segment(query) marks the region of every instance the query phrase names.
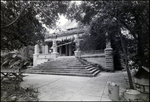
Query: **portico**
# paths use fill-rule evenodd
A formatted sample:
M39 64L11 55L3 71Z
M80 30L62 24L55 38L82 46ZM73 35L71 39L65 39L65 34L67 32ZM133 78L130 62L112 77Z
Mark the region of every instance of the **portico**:
M35 45L34 50L35 51L33 57L34 55L33 59L34 65L35 66L38 64L45 62L49 60L54 59L60 56L73 56L80 57L81 53L79 46L80 46L80 40L78 38L83 35L86 29L82 28L83 29L74 29L69 31L61 32L60 32L56 34L51 34L51 36L49 36L49 37L45 39L45 44L41 45L37 44Z

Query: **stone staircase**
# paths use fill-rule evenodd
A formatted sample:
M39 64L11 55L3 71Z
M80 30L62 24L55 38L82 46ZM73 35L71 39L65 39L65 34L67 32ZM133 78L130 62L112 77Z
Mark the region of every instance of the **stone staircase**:
M77 58L73 56L68 56L70 57L66 56L68 57L60 57L55 60L50 60L52 61L41 63L43 64L38 65L35 67L34 67L27 71L28 73L37 74L43 74L58 75L65 75L76 76L80 76L93 77L97 75L100 71L97 67L95 67L91 64L87 62L83 61L83 59Z

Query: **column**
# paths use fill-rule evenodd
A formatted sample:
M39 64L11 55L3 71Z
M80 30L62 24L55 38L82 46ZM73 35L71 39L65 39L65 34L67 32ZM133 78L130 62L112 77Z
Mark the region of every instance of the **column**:
M60 46L59 49L59 53L61 56L62 52L62 46Z
M73 44L69 44L69 56L73 55L72 54L72 46L71 45Z
M33 66L36 66L37 64L37 60L39 53L39 45L37 43L34 47L33 62Z
M66 56L68 56L68 45L65 45L66 51Z
M45 45L45 54L48 54L48 45Z
M114 71L114 67L113 58L113 49L111 48L111 44L109 40L107 44L106 43L105 56L105 60L106 70L110 71Z

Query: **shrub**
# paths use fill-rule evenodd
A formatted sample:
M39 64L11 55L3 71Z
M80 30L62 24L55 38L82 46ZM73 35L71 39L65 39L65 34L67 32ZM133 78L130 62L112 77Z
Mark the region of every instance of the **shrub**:
M28 68L26 67L29 66L31 62L30 63L30 58L26 57L23 52L22 50L21 52L22 49L18 51L16 50L12 51L5 54L1 55L1 65L2 69L16 69L20 70Z

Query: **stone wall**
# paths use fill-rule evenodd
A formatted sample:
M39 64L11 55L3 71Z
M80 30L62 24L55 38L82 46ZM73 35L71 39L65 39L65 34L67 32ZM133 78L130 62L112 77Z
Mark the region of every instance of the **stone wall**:
M105 62L105 54L104 53L102 54L94 54L90 55L92 54L88 55L81 55L82 58L87 60L89 62L97 64L102 66L103 69L107 69L104 67L106 67Z
M33 61L33 66L37 66L37 65L48 61L52 59L53 57L53 55L51 54L34 54L33 56L34 58L33 59L34 63Z

